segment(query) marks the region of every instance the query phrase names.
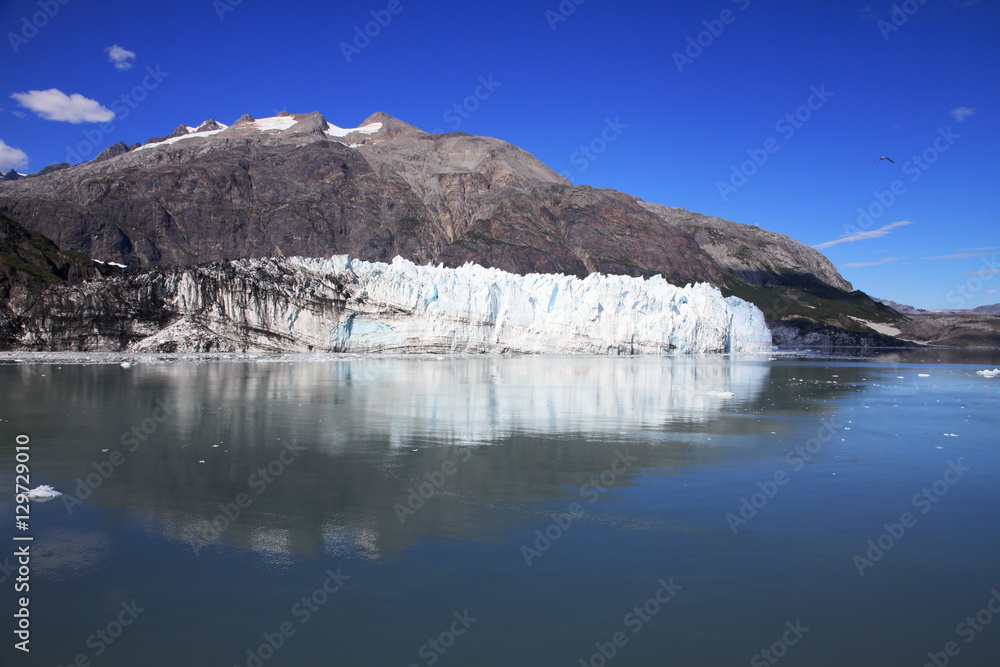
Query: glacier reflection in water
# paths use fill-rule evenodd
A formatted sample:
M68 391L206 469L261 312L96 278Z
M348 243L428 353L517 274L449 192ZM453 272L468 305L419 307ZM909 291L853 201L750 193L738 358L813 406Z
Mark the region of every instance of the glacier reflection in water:
M576 485L609 463L609 443L645 438L660 447L664 435L676 434L681 440L728 409L756 402L771 369L766 359L718 357L636 358L523 357L417 358L368 357L302 361L137 364L125 370L117 365L25 365L0 367L5 374L18 374L12 401L72 414L73 429L59 428L60 420L45 419L38 437L60 443L64 476L55 486L90 506L106 505L138 513L155 531L197 550L228 545L259 553L278 565L292 554L357 552L370 558L407 544L424 523L431 533L465 525L478 534L497 523L490 503L531 502L559 495L561 487ZM476 495L482 510L446 502L402 525L392 506L446 461L454 461L458 470L435 496L459 498ZM95 465L106 466L110 448L122 452L125 460L106 481L94 477ZM509 459L475 456L467 464L469 449L499 445L506 445ZM253 502L233 517L234 498L246 493ZM681 446L670 454L681 461L697 456ZM170 414L161 426L150 419L166 406ZM650 452L638 451L642 466L650 461Z
M794 650L803 665L909 665L950 638L956 623L983 605L996 581L997 515L996 381L975 375L984 365L729 358L335 358L188 363L0 364L1 429L31 435L33 485L50 484L65 495L32 507L32 614L39 664L68 664L128 600L149 610L100 657L102 666L248 664L247 652L288 618L290 606L340 567L352 578L267 664L423 664L417 651L457 609L482 618L440 664L577 664L622 626L622 614L650 596L660 578L674 577L682 592L619 656L623 665L745 664L793 618L815 629ZM851 560L904 510L915 511L910 499L961 459L970 470L862 579ZM779 471L788 479L735 534L727 519L750 496L762 498ZM985 632L961 654L972 665L996 654L996 638ZM808 465L792 466L788 455L821 433L830 434ZM585 507L569 529L551 529L575 502ZM0 483L14 484L10 468L0 471ZM524 544L542 554L526 564ZM538 534L554 535L548 548Z

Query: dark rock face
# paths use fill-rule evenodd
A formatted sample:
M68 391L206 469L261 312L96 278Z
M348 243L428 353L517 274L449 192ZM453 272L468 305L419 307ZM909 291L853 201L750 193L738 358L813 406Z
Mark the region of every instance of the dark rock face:
M837 271L831 262L819 252L788 237L753 226L729 221L721 218L693 213L682 208L642 202L643 206L671 224L692 235L698 243L721 267L740 280L755 286L773 286L790 284L795 274L812 276L827 285L849 293L854 289Z
M10 169L3 177L2 181L14 181L20 179L21 175L13 169Z
M44 176L48 174L70 168L72 166L68 163L55 163L45 167L38 172L34 174L28 175L33 177L40 176Z
M52 241L35 231L28 230L6 216L0 214L0 297L6 298L12 289L18 287L35 288L71 279L97 276L97 272L91 270L92 264L89 258L78 253L60 251Z
M26 312L32 311L48 287L67 281L99 277L98 268L86 257L76 253L60 251L53 243L38 232L28 230L7 217L0 214L0 346L7 347L22 333L25 325L34 318Z
M196 128L195 132L201 132L219 130L223 129L221 125L213 119L209 119L204 121Z
M839 327L799 320L791 321L768 322L768 327L771 331L773 344L779 348L789 350L805 350L831 352L836 352L840 349L849 348L864 350L889 348L910 348L917 347L916 343L872 331L864 332L852 331Z
M168 135L148 139L144 145L159 143L172 138L188 135L189 133L186 125L180 124L173 132Z
M932 345L962 347L1000 348L1000 315L967 311L963 313L924 313L911 315L907 321L899 326L901 330L900 337Z
M122 142L118 142L100 152L91 162L99 162L113 158L129 151L128 146Z

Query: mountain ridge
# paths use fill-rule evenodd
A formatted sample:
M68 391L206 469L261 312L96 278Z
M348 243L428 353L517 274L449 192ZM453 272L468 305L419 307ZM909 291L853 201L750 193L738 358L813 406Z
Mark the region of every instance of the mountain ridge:
M197 127L181 125L171 134L143 144L101 152L102 158L0 183L0 210L66 249L138 267L187 266L227 259L348 254L366 261L387 261L397 254L418 263L439 263L453 268L468 261L514 273L563 273L580 277L595 272L647 277L661 275L675 286L704 281L759 305L771 321L816 323L870 333L858 320L897 323L903 316L854 289L820 253L788 237L748 225L648 202L622 192L574 185L526 151L500 139L457 133L430 134L383 112L373 113L357 129L332 126L321 113L283 114L262 120L246 114L229 126L206 120Z

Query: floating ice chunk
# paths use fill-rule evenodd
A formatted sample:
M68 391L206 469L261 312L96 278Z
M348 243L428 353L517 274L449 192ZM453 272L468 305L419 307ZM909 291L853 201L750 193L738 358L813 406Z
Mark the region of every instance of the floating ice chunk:
M930 375L925 373L920 373L919 372L918 377L930 377Z
M31 500L41 502L45 502L62 495L61 492L57 491L49 485L42 485L28 491L26 495Z
M985 377L996 377L1000 376L1000 369L995 368L992 370L987 369L976 371L977 375Z
M730 398L734 397L734 393L726 391L707 391L703 392L699 392L699 395L720 398Z

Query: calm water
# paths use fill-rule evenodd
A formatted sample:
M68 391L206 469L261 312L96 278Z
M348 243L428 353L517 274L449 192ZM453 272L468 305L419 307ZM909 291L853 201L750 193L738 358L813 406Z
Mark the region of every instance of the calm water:
M30 435L32 486L49 483L67 495L31 506L30 656L12 649L14 621L5 610L3 664L163 666L358 665L392 666L713 665L923 665L932 659L959 666L1000 665L1000 380L974 374L1000 360L929 353L870 361L778 359L381 359L135 364L0 364L2 484L13 491L15 435ZM3 600L14 599L14 502L4 491Z

